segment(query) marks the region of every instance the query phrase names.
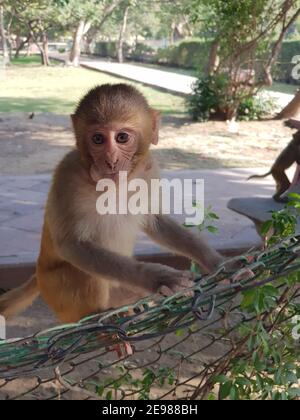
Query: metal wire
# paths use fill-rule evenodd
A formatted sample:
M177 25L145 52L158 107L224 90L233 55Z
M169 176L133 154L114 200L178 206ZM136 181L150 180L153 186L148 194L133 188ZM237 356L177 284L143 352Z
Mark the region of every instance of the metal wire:
M194 287L167 298L151 296L133 305L86 318L76 324L64 325L38 333L30 337L14 341L0 341L0 399L51 399L154 398L204 398L209 387L211 377L227 366L238 351L245 352L245 338L239 335L239 327L254 321L254 316L242 310L239 304L243 292L271 283L280 290L281 298L288 302L297 301L300 295L300 284L296 287L288 287L285 277L300 270L300 236L284 240L278 245L263 252L253 252L238 259L245 270L253 275L243 276L243 270L228 271L228 263L212 275L197 279ZM149 376L155 385L149 390Z

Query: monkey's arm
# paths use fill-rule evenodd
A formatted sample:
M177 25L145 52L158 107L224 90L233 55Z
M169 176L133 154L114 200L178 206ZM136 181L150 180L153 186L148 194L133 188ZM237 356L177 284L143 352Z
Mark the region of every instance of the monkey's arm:
M294 128L295 129L300 130L300 122L299 120L290 118L289 120L288 118L288 120L284 122L284 125L290 128Z
M56 249L60 257L78 269L93 276L102 276L114 280L119 284L121 283L130 285L147 290L152 293L155 293L166 287L168 291L175 292L183 288L193 286L191 273L185 271L181 271L159 264L139 262L132 258L101 248L94 246L91 242L83 241L79 241L74 238L70 238L63 240Z
M201 237L193 233L188 229L182 226L169 216L163 215L156 216L152 216L149 218L144 230L153 240L161 245L170 249L175 252L185 256L197 262L206 270L210 272L217 268L224 260L222 256L208 245Z

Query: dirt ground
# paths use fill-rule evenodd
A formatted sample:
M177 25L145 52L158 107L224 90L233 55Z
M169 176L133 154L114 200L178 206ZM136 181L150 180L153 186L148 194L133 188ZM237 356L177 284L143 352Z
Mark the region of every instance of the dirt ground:
M282 121L246 122L239 122L237 134L230 132L228 125L224 122L217 122L195 123L182 118L165 117L162 122L160 140L160 144L153 149L154 154L158 159L163 170L233 167L248 167L269 166L291 138L291 130L283 126ZM8 114L2 113L0 117L0 174L27 175L51 172L63 156L73 147L74 143L69 117L64 115L57 115L45 113L36 115L31 120L26 113Z

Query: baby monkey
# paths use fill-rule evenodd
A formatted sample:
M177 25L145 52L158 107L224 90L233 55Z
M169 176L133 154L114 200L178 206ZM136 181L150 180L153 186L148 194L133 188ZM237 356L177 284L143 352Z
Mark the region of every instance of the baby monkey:
M196 235L166 215L99 214L96 209L96 203L100 193L96 191L96 184L103 179L111 179L118 187L119 171L126 172L129 180L142 179L150 186L151 180L159 178L157 163L150 152L150 146L158 144L159 130L159 113L151 108L142 94L132 86L125 84L104 84L89 91L80 102L72 118L77 147L66 155L55 171L46 207L40 252L35 275L23 286L0 297L0 314L10 316L26 308L40 294L62 322L75 322L86 316L132 303L150 294L159 292L168 295L193 285L193 275L188 271L181 271L164 265L137 261L132 255L139 231L143 231L156 242L199 263L208 272L215 270L223 259L200 235Z

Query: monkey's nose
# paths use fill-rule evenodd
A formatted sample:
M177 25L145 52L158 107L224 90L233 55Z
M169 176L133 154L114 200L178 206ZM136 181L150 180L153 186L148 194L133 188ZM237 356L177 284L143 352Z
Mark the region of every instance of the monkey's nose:
M112 170L114 170L119 160L118 158L116 161L112 162L107 161L107 160L105 161L108 167Z

